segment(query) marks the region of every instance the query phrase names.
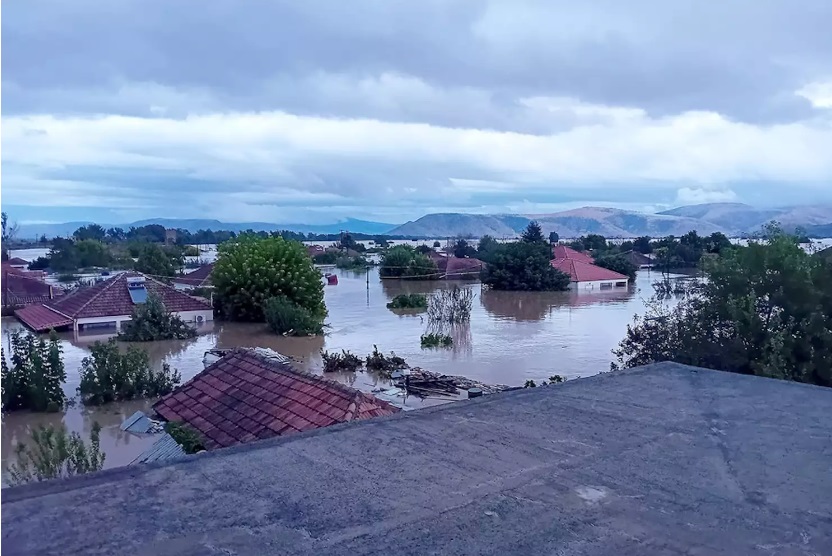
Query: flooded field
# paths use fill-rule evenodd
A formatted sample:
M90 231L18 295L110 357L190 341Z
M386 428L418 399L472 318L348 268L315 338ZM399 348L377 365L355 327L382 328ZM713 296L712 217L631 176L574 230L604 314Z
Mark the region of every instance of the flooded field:
M473 289L475 295L470 324L454 332L455 343L452 349L422 350L419 339L427 324L419 313L397 313L386 308L386 303L399 293L427 293L455 284L446 282L409 282L380 280L376 268L365 274L338 271L340 285L325 287L329 329L326 337L290 338L276 336L265 329L264 325L215 322L204 326L196 339L136 344L147 351L156 366L166 361L181 372L184 381L201 371L204 351L215 347L266 346L296 359L300 367L321 373L320 350L346 349L364 357L376 345L384 352L394 351L414 366L446 374L463 375L484 382L521 386L528 378L539 382L556 373L571 378L593 375L608 370L612 357L610 350L616 346L634 315L644 311L644 300L651 296L657 275L642 271L631 289L592 293L554 292L544 293L483 291L479 283L455 283ZM153 401L140 401L97 408L71 407L65 413L51 414L12 413L4 417L2 432L3 467L13 455L12 445L28 436L32 425L64 422L68 429L87 437L94 421L102 425L101 444L107 456L105 468L128 464L154 441L119 431L121 421L138 409L148 411ZM108 336L73 336L71 332L62 335L67 376L66 393L73 397L79 382L78 369L91 344ZM366 391L385 385L368 373L336 375L332 377ZM8 333L21 326L12 318L2 319L3 345L8 350ZM432 401L409 398L407 404L414 407L429 405Z

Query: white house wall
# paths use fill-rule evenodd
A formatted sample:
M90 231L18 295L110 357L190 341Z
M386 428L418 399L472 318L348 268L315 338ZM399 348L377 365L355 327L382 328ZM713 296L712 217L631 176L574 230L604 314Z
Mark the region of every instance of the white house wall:
M619 289L627 286L627 281L625 280L616 281L606 280L600 280L598 281L593 281L571 282L569 289L577 291L601 291L603 285L609 284L612 287L605 287L602 289ZM617 286L615 285L620 282L624 282L622 286Z
M119 329L124 322L131 320L131 315L120 315L116 316L110 316L86 318L76 319L76 326L83 326L89 325L91 329L94 326L114 326ZM174 312L186 322L204 322L213 321L213 310L209 308L204 310Z

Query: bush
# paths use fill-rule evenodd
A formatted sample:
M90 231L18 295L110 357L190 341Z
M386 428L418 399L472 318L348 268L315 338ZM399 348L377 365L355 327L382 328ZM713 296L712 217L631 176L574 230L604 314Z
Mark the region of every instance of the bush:
M163 429L182 447L186 454L193 454L205 450L203 437L196 429L184 423L178 422L166 422Z
M10 334L12 368L9 370L4 351L0 349L2 360L2 411L28 410L37 411L59 411L67 401L62 387L66 380L66 374L62 358L62 350L60 342L54 331L50 333L48 344L43 337L37 338L33 335L15 331Z
M321 354L324 365L323 372L334 372L339 371L354 372L362 367L363 361L357 356L343 349L340 354L336 352L330 353L322 349Z
M120 338L126 341L137 342L177 339L185 339L197 336L196 330L183 321L179 316L173 314L167 310L161 298L154 293L150 293L144 304L136 304L133 309L131 320L124 325L124 330L119 334Z
M274 297L266 302L264 309L266 322L275 333L283 335L305 336L323 334L323 317L314 315L310 311L294 302L287 297L282 295Z
M469 288L461 288L455 285L452 289L446 289L440 290L432 294L428 303L428 318L431 323L448 323L452 324L466 322L470 319L473 299L473 291Z
M366 359L366 369L378 372L388 377L393 371L405 368L408 366L404 359L397 356L392 351L389 357L386 356L379 351L376 345L374 345L374 351Z
M569 276L553 268L550 263L550 246L544 242L537 242L531 243L522 241L518 242L498 245L491 249L488 255L487 264L481 275L483 283L496 290L527 291L562 291L568 289L570 282Z
M199 257L201 253L200 252L199 248L193 245L187 245L183 250L183 255L189 257Z
M335 264L338 258L338 254L335 252L326 252L315 255L313 259L315 264L329 265Z
M441 243L438 241L434 241L433 246L435 248L439 248L441 247Z
M181 378L178 372L165 363L159 371L152 369L146 352L133 346L129 347L124 355L120 353L116 339L112 338L106 343L96 342L91 348L91 354L82 360L80 371L81 382L78 391L86 405L101 405L110 402L160 396L171 392L176 385L180 383Z
M390 309L419 309L428 307L426 295L420 294L397 294L386 306Z
M382 256L380 272L380 276L390 278L421 279L425 280L438 278L439 274L435 263L425 255L417 252L413 247L405 245L400 245L387 250Z
M174 277L176 270L173 258L167 253L158 244L145 244L140 248L135 266L136 271L155 277Z
M49 268L50 262L50 258L41 256L32 261L28 266L28 270L44 270Z
M451 336L442 334L429 333L422 335L420 340L422 348L451 347L453 344L453 340Z
M219 254L212 273L212 281L215 288L215 302L222 315L228 320L265 322L264 306L269 299L280 296L284 296L307 311L321 323L326 315L321 274L313 265L304 246L298 242L285 240L280 237L259 238L251 235L244 235L219 246Z
M362 256L358 256L352 257L344 256L338 258L335 264L337 268L347 270L366 270L372 265L367 259Z
M599 266L627 276L630 282L634 281L636 277L637 267L622 255L610 254L608 255L602 255L594 258L594 264Z
M100 426L94 422L91 432L90 443L88 447L77 433L68 434L63 426L58 428L39 426L32 432L31 446L18 443L15 449L17 462L9 466L10 481L13 486L33 482L38 482L58 478L63 478L101 470L106 457L100 450Z

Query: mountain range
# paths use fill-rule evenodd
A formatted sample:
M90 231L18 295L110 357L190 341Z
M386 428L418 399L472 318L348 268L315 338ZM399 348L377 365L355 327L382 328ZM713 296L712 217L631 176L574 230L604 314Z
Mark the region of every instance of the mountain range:
M416 220L399 225L350 218L331 224L281 224L261 222L236 223L204 219L152 219L123 224L101 224L105 227L128 227L158 224L171 228L187 229L192 232L202 229L241 231L250 229L256 231L289 230L306 233L331 234L346 230L355 233L417 237L442 238L462 236L480 237L487 235L500 238L518 236L531 220L538 220L545 234L555 231L564 239L593 233L611 237L622 237L682 235L694 229L702 236L718 231L730 236L739 236L756 232L768 222L777 221L786 229L804 228L808 234L818 237L832 237L832 206L802 206L762 209L739 203L711 203L679 207L653 214L602 207L586 207L549 214L490 214L440 213L427 214ZM18 234L20 238L67 236L87 222L70 222L59 224L23 224Z

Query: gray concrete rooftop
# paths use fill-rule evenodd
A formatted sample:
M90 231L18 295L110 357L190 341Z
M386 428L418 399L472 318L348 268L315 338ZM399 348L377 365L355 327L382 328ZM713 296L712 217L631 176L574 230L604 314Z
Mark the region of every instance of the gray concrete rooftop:
M276 554L357 555L364 554L695 555L832 555L832 389L664 364L547 387L513 392L222 450L166 464L110 470L89 476L4 490L2 494L2 554L60 554L247 555Z

